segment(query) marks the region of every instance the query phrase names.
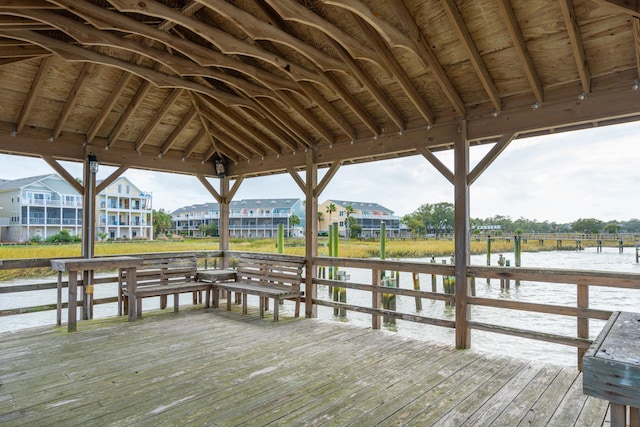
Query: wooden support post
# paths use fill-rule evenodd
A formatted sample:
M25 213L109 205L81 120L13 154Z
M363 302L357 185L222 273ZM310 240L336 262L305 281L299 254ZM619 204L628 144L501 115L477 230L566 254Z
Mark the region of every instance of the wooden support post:
M578 308L587 309L589 308L589 285L577 284L577 304ZM589 318L578 316L577 319L577 337L582 338L589 339ZM579 370L582 371L583 357L587 350L588 349L578 348L577 351L578 361L577 365Z
M469 171L469 142L467 138L467 120L460 120L458 131L454 138L454 179L455 223L454 227L455 233L455 300L456 348L462 349L471 347L471 335L468 323L470 319L470 312L467 300L469 292L469 285L466 271L470 261L469 223L470 207L469 187L467 178Z
M437 292L437 278L435 274L432 274L431 276L432 292ZM435 264L436 262L435 257L434 259L433 255L430 262Z
M305 293L305 316L309 318L313 317L317 317L317 308L313 303L313 299L317 298L317 291L313 281L316 273L313 264L313 258L317 256L317 241L318 221L316 221L318 209L318 196L315 192L317 187L317 164L314 163L313 150L308 150L306 161L305 214L307 219L306 223L305 232L306 245L305 252L306 262Z
M379 269L372 269L372 286L375 288L372 292L372 307L375 311L381 307L381 292L376 288L380 288L381 284L382 271ZM381 329L381 316L377 315L372 315L372 329Z
M415 272L412 273L413 279L414 290L420 290L420 282L419 273ZM419 297L415 297L416 312L417 311L421 311L422 309L422 299Z
M220 207L219 230L219 249L224 253L221 262L221 268L225 269L229 267L229 260L225 253L229 250L230 216L229 205L231 201L229 195L229 177L225 177L220 179L220 202L219 200Z

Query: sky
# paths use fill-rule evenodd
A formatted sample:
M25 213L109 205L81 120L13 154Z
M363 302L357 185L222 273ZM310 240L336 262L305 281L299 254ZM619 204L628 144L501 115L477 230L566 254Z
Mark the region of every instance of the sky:
M472 218L488 218L498 215L532 220L567 223L583 218L623 221L640 217L640 123L632 123L550 135L513 141L470 188L470 209ZM401 216L412 212L425 203L454 202L454 188L423 156L403 158L341 167L319 198L319 204L328 199L379 203ZM153 192L153 208L171 212L184 206L215 201L195 177L130 169L123 174L142 190ZM304 194L288 174L244 179L233 200L255 198L304 198ZM42 159L0 154L0 179L14 179L55 172ZM471 147L471 170L492 146ZM61 162L73 177L82 177L81 163ZM435 154L446 165L453 171L453 150ZM115 169L101 165L97 178L104 179ZM215 188L219 188L217 179L210 179ZM320 180L326 170L319 170Z

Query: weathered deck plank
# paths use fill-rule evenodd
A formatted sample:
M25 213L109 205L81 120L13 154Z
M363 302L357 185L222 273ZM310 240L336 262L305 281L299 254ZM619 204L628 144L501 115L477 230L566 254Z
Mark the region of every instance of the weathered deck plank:
M163 314L150 313L143 321L130 323L117 319L84 322L80 331L69 335L59 327L0 334L0 423L10 426L51 424L66 425L211 425L222 426L245 425L483 425L601 425L607 409L606 402L581 395L581 377L575 370L496 356L489 356L424 341L405 339L394 334L354 327L342 323L282 317L278 324L259 317L256 309L243 316L236 306L232 312L199 309Z

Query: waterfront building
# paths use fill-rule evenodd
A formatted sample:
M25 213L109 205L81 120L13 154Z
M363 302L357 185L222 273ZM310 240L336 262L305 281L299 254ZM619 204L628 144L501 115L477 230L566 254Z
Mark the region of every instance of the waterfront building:
M82 222L83 197L70 184L57 174L49 174L12 180L0 180L0 241L25 242L32 240L43 240L65 230L72 236L81 236ZM97 195L97 233L103 232L113 238L152 238L151 194L140 191L128 179L121 177Z
M137 188L127 177L120 177L98 194L96 206L97 216L97 233L104 233L106 238L119 239L153 239L152 193Z
M268 238L276 236L278 224L284 224L285 236L290 237L304 237L305 217L304 205L301 199L292 198L270 199L243 199L231 202L229 206L229 237L245 237ZM171 213L172 221L172 228L179 234L196 237L204 237L206 233L205 228L213 224L216 230L219 230L220 207L218 203L196 204L182 207ZM300 219L300 224L295 224L290 220L293 214Z
M363 202L328 199L317 207L321 215L318 228L320 234L328 233L329 222L338 222L339 235L346 236L349 224L347 218L354 218L356 223L361 227L360 233L358 237L366 238L379 236L382 221L386 224L387 237L400 237L400 216L395 216L393 211L377 203L371 202ZM335 207L336 211L330 213L326 210L332 203Z

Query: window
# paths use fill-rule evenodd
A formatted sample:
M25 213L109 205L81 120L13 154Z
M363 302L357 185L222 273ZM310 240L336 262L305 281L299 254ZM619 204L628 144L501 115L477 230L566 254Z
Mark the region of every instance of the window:
M117 192L120 193L122 193L122 184L118 184L117 188Z
M126 185L126 194L130 194L130 185Z

